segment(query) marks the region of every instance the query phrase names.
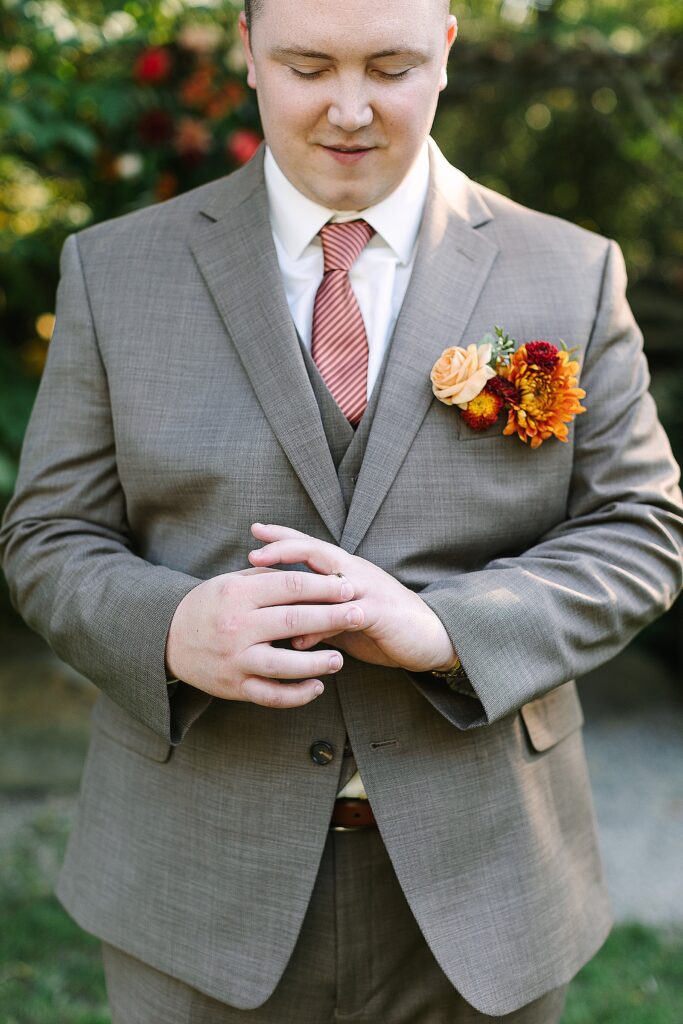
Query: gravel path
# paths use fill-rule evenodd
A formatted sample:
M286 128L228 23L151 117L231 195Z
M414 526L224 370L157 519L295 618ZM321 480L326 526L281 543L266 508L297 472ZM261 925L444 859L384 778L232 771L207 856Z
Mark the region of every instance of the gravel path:
M608 884L614 911L618 921L635 920L650 924L683 924L683 697L680 685L656 663L638 652L629 652L580 682L580 691L586 719L584 736Z

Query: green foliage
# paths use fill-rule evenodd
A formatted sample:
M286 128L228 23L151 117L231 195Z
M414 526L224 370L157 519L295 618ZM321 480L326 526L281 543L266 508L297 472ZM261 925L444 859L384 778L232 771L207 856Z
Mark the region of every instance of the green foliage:
M666 933L636 923L616 928L596 957L583 968L571 985L562 1024L679 1024L683 1002L683 934L679 931Z
M61 816L49 813L38 816L23 828L14 842L0 849L0 913L4 926L0 931L0 1019L7 1024L108 1024L110 1020L103 975L99 940L84 932L64 911L52 891L57 869L65 848L68 824Z
M199 7L169 0L153 3L38 3L5 0L0 6L0 503L11 494L22 438L51 335L60 250L66 235L83 227L162 200L229 172L249 157L260 140L256 100L243 81L243 65L235 41L236 7L228 3Z

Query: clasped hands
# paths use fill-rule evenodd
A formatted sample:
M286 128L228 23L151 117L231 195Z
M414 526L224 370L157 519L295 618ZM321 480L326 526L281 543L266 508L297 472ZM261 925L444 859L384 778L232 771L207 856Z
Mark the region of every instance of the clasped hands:
M420 597L376 565L337 546L291 528L256 523L251 526L253 537L265 545L249 553L250 568L217 576L198 585L183 598L173 616L166 645L167 673L217 697L281 708L301 706L315 699L324 689L321 677L338 672L343 664L343 652L368 663L417 671L444 670L452 665L457 655L440 619ZM280 570L274 566L304 564L312 571ZM293 650L272 646L275 641L290 640ZM336 649L310 650L326 640ZM302 680L297 686L282 685L283 680Z

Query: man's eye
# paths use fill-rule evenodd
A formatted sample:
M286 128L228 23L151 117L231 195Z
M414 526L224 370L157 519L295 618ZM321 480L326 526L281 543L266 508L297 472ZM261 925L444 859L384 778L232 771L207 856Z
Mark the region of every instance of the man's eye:
M316 79L320 77L324 74L323 70L312 72L302 72L288 65L290 71L297 77L307 79ZM377 69L378 76L386 80L396 80L406 77L412 69L409 68L401 72L395 73L388 73Z
M389 79L399 79L403 78L408 75L409 71L413 69L409 68L401 72L395 73L389 73L378 71L378 73L382 78Z
M295 75L300 78L313 79L319 78L323 73L323 71L307 72L302 72L290 66L289 65L289 70Z

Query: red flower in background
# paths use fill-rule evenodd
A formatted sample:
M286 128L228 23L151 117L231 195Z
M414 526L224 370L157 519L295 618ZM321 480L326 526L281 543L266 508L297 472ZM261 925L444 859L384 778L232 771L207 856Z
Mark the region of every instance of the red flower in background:
M157 180L155 187L155 194L157 201L164 201L176 195L178 191L178 180L175 175L169 172L162 172Z
M224 84L207 103L205 107L205 114L211 119L217 119L231 113L238 107L242 105L246 97L246 93L243 87L240 83L233 81Z
M157 146L165 144L173 136L174 128L174 121L170 114L160 109L153 109L143 114L138 123L138 133L141 141L151 146Z
M166 80L172 68L172 59L168 50L163 47L150 47L141 53L135 64L134 75L139 84L158 84Z
M187 106L202 107L211 99L215 92L213 84L216 69L211 65L204 65L192 73L180 86L180 95L183 101Z
M188 163L197 163L212 147L212 136L210 131L203 121L190 117L183 117L178 121L174 141L174 146L179 155Z
M228 157L236 163L240 165L246 164L254 155L262 141L261 136L256 132L250 129L238 129L230 134L227 139L225 148Z

